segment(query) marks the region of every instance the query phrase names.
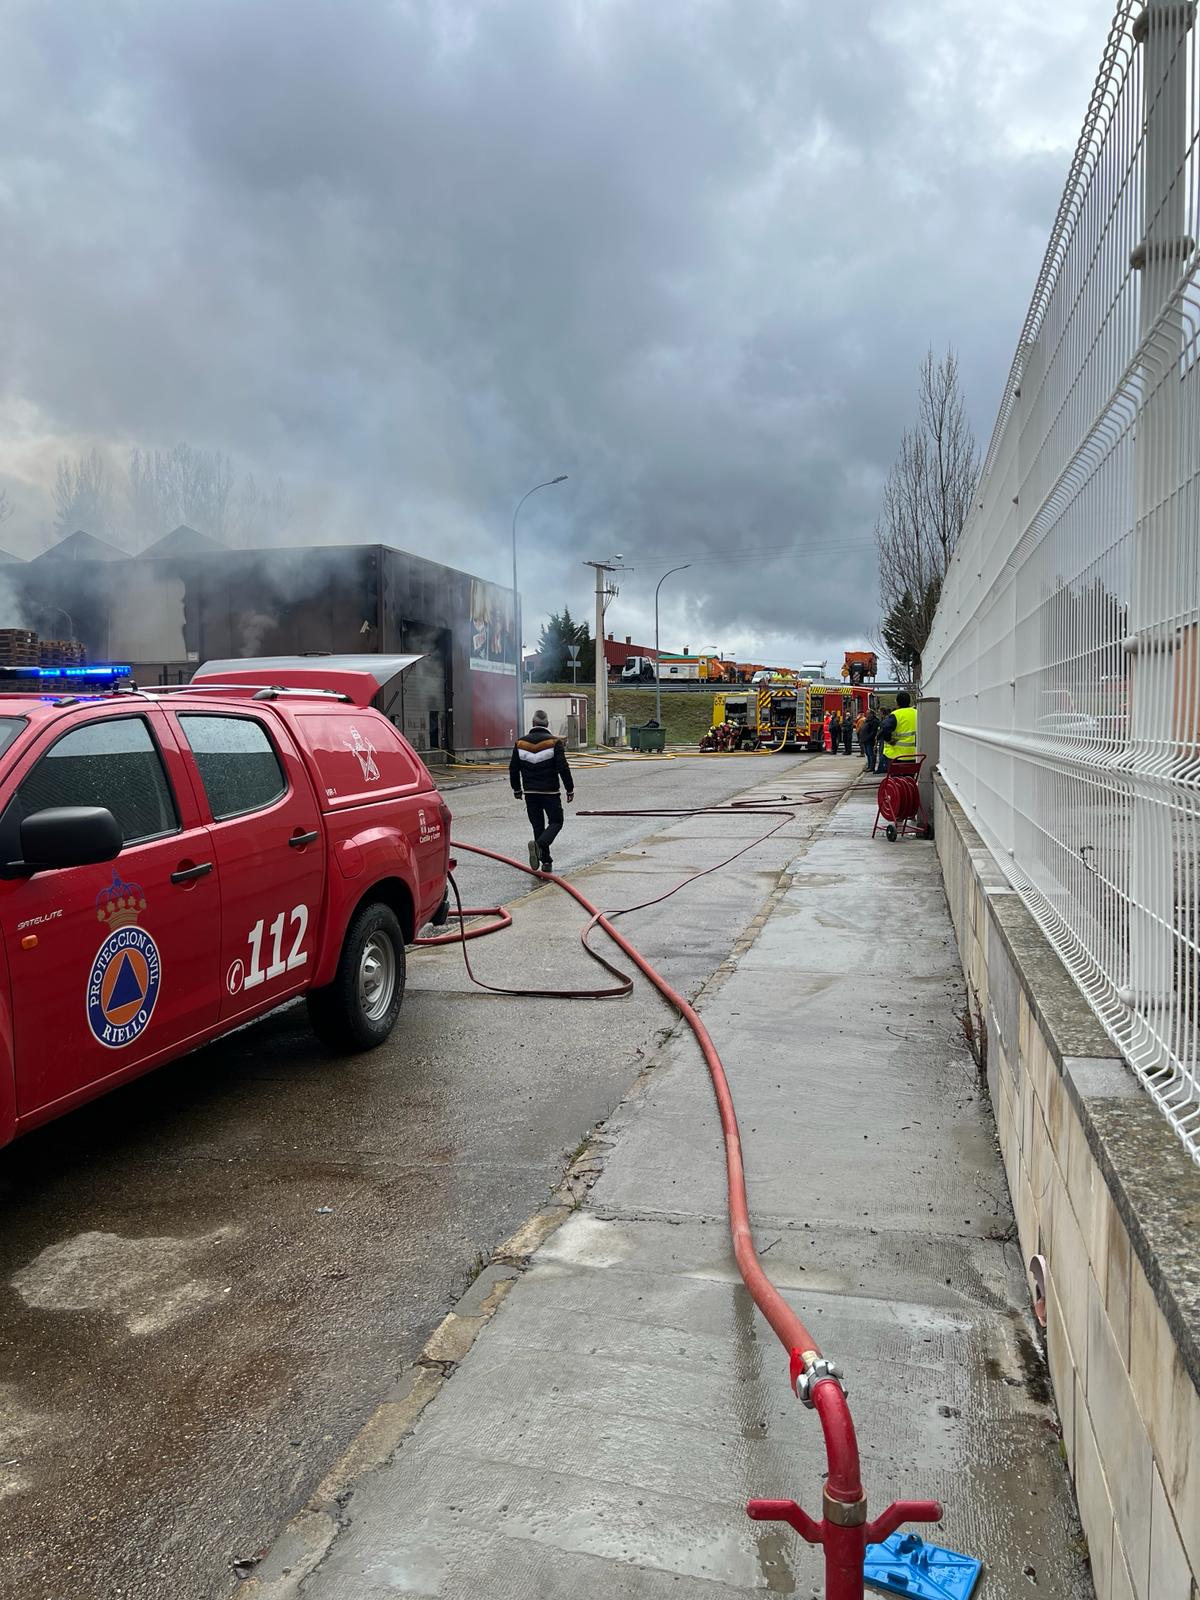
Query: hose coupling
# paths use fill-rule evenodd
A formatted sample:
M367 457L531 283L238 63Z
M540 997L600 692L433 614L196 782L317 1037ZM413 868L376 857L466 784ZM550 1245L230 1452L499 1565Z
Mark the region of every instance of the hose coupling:
M813 1391L818 1384L827 1381L836 1382L844 1395L848 1394L848 1387L837 1364L812 1350L801 1353L802 1370L797 1371L794 1380L795 1393L804 1405L810 1409L814 1407Z

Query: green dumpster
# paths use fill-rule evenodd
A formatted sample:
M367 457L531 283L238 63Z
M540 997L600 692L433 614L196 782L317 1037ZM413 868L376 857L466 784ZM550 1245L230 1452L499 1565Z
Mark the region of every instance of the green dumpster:
M662 753L665 749L665 729L656 723L652 722L632 730L634 747L644 753Z
M629 730L630 749L637 751L641 749L640 737L642 730L636 726L632 726Z

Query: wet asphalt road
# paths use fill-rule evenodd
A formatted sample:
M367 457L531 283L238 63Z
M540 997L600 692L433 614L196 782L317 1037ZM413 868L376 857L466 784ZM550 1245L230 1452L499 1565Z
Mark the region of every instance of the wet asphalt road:
M411 956L406 1004L394 1039L370 1056L332 1059L308 1035L303 1007L292 1007L22 1140L0 1154L4 1220L0 1243L0 1596L25 1600L206 1599L236 1590L233 1562L256 1554L320 1481L488 1254L543 1201L581 1140L618 1102L671 1014L644 984L626 1001L603 1006L489 996L467 986L456 949ZM764 830L759 819L571 819L555 862L606 906L642 900ZM643 949L693 993L723 960L795 849L789 831L627 926ZM498 983L576 984L603 981L578 948L579 913L561 893L464 855L459 876L468 904L523 896L511 932L472 947L481 973ZM615 765L578 774L579 808L716 803L761 784L764 794L793 793L803 781L804 759ZM457 837L521 853L524 816L502 777L449 793ZM794 826L810 830L822 806Z

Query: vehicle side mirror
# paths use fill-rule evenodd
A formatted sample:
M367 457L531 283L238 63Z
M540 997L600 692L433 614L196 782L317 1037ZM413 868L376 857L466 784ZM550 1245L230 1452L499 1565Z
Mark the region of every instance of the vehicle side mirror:
M20 828L21 862L9 864L4 870L8 876L27 876L39 871L109 862L119 855L124 843L122 831L111 811L102 807L79 806L49 808L31 814L22 821Z

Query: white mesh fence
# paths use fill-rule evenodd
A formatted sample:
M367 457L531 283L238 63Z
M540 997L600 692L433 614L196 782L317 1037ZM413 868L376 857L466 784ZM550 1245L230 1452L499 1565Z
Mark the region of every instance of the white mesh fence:
M1074 161L1002 401L973 510L949 569L924 662L923 693L940 699L940 769L1067 963L1107 1028L1198 1161L1200 1157L1200 316L1200 35L1190 3L1127 0L1118 7Z

